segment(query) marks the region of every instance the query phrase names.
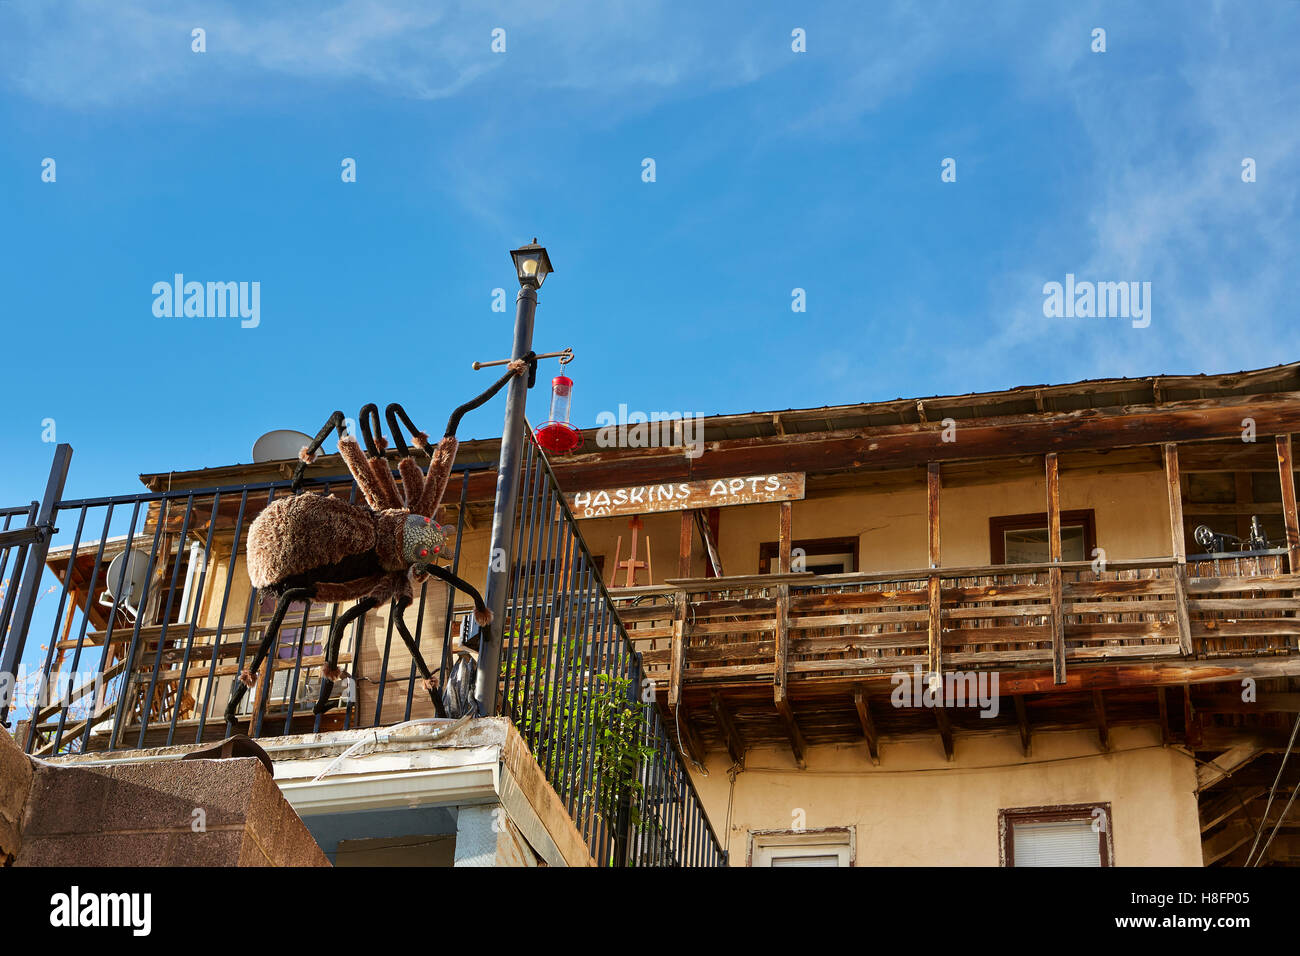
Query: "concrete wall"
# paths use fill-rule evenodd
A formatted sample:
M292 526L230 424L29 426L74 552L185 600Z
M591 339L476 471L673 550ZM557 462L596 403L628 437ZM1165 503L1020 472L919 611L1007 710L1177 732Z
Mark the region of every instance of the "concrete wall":
M330 864L259 759L161 761L111 765L53 765L29 760L4 731L0 732L0 859L20 866L326 866ZM15 805L22 813L15 828L11 815Z
M880 766L872 767L864 745L811 747L806 771L795 770L788 749L751 749L732 789L727 772L730 761L720 754L709 757L706 775L694 771L693 779L720 839L725 831L732 866L745 866L750 831L855 826L857 866L945 865L992 866L999 865L999 810L1065 804L1110 804L1115 866L1200 866L1202 862L1194 761L1183 752L1161 746L1158 729L1112 728L1112 753L1099 753L1095 735L1081 732L1038 733L1033 738L1033 757L1024 759L1017 735L957 736L955 761L946 762L936 739L883 741ZM727 828L728 794L732 817Z

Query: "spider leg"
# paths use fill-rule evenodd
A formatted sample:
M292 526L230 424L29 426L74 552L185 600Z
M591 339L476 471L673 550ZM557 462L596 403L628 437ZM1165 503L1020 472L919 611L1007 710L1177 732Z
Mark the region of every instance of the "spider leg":
M367 458L366 465L372 476L374 490L378 497L378 502L371 502L371 507L377 510L404 508L404 501L398 490L387 459L384 454L387 444L382 432L382 426L377 405L371 402L362 408L359 414L359 426L365 445Z
M422 567L429 573L445 581L471 598L475 608L474 614L476 622L483 628L491 622L492 616L478 590L452 572L439 566L430 564Z
M489 400L517 374L521 369L511 368L499 380L478 396L456 408L450 416L445 436L454 436L463 415L481 406ZM530 369L535 366L536 358L535 353L530 351L521 359Z
M290 489L290 494L295 494L300 486L307 466L313 459L331 430L337 429L338 437L342 438L345 433L344 425L345 417L341 411L335 411L310 444L300 451L300 462L294 472Z
M408 599L395 603L393 611L395 624L403 640L406 644L415 662L418 669L425 681L437 717L445 717L446 715L438 688L430 671L419 650L417 642L408 629L404 617L405 611L412 601Z
M267 626L252 665L239 675L233 685L231 696L226 709L225 718L228 728L236 722L236 709L247 687L251 685L251 680L260 668L279 630L290 605L299 600L311 600L316 593L313 587L290 588L281 594L272 617ZM245 683L246 673L250 683Z
M399 423L399 419L412 436L413 444L417 450L428 456L430 452L427 433L420 431L413 423L403 407L398 403L391 403L386 408L385 415L400 457L404 458L410 456L410 450L406 444Z
M362 435L367 455L371 458L382 457L386 442L382 433L382 427L377 405L373 403L367 403L359 412L358 424ZM374 436L378 434L378 445Z
M339 675L337 664L344 630L350 623L379 605L379 601L372 597L366 597L339 616L331 632L326 654L326 661L322 669L322 679L320 695L313 711L316 714L322 714L330 709L328 702L335 680Z

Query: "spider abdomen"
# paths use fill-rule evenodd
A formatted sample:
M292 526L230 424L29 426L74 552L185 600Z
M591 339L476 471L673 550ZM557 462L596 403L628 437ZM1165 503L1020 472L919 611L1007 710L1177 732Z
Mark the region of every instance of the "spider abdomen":
M386 572L402 570L400 530L407 512L394 510L377 513L339 498L315 494L304 494L275 501L260 513L250 527L248 538L248 571L251 583L258 588L274 588L289 579L309 574L317 569L340 564L353 557L373 552L378 567Z

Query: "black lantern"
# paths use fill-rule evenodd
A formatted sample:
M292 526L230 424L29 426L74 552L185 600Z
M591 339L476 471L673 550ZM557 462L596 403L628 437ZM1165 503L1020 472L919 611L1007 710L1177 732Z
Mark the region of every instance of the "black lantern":
M522 287L535 289L541 286L545 279L553 270L546 249L537 244L535 237L533 242L510 252Z

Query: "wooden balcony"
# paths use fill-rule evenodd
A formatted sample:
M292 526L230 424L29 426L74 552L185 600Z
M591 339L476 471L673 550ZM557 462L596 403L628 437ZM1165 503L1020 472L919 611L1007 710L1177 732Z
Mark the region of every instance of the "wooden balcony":
M1289 574L1285 549L1254 555L1113 561L1100 568L1088 563L989 566L833 575L792 574L684 580L614 592L624 622L669 718L683 722L697 752L725 747L739 758L750 744L788 741L800 762L807 743L867 740L874 757L880 734L938 730L950 755L952 726L983 730L1018 723L1028 743L1027 694L1040 724L1106 723L1167 718L1165 697L1151 688L1253 676L1259 678L1300 673L1300 619L1296 613L1300 579ZM938 715L884 704L901 673L996 672L999 696L1009 699L998 719L941 707Z

